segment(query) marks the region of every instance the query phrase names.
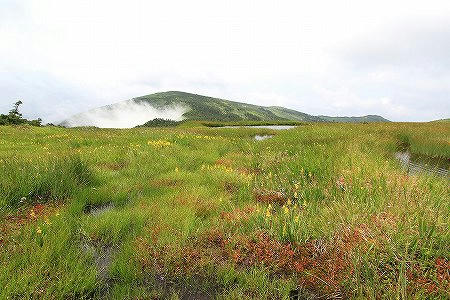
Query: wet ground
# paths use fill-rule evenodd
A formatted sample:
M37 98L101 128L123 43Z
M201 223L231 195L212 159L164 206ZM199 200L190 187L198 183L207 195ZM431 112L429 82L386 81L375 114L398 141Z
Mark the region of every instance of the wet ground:
M81 235L81 247L83 252L91 254L94 260L98 274L99 278L105 281L109 279L108 272L114 255L118 249L111 244L103 244L93 240L85 235ZM87 206L84 210L85 214L88 214L96 217L114 208L114 205L111 203L107 203L99 206Z
M395 158L399 160L403 167L403 168L407 170L408 174L413 175L420 173L426 173L446 177L450 179L450 160L441 158L435 158L423 155L418 155L412 154L407 151L395 152Z
M219 128L237 128L241 127L250 128L262 128L276 130L284 130L293 128L298 126L288 125L259 125L255 126L224 126Z
M259 141L271 138L274 136L272 135L258 135L254 136L254 139L258 141Z

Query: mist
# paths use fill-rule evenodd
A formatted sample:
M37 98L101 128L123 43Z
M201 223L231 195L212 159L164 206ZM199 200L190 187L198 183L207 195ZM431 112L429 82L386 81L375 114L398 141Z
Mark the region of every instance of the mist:
M180 105L175 105L160 109L154 107L146 103L137 103L132 100L128 101L122 102L111 105L98 108L76 115L62 122L61 124L67 127L88 126L93 126L103 128L130 128L141 125L150 120L157 118L168 119L176 121L180 121L183 120L183 114L187 112L190 108Z

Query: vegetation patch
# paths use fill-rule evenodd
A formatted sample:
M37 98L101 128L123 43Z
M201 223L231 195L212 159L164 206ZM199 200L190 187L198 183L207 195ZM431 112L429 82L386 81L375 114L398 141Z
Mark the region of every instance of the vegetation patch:
M177 127L117 129L0 126L0 287L0 298L127 299L203 298L208 299L312 299L316 298L397 299L447 299L449 287L449 179L424 173L408 174L393 156L399 149L399 136L406 135L411 156L420 155L449 159L449 122L418 123L342 124L318 123L277 132L273 139L257 142L252 136L274 133L271 129L251 128L214 128L185 123Z
M31 204L36 202L43 203L49 201L66 199L72 195L78 190L86 186L95 182L95 177L86 164L79 156L74 155L66 158L47 158L35 161L31 159L27 161L17 157L11 157L0 161L0 174L2 174L2 179L0 182L0 207L5 208L9 207L14 208L24 204Z

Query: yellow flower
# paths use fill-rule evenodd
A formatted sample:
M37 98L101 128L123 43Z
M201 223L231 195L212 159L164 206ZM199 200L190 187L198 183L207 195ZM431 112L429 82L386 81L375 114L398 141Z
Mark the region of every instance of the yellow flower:
M283 206L284 213L287 215L289 212L289 208L287 206Z
M175 167L175 172L179 172L179 171L178 167Z
M292 202L290 198L287 200L287 204L288 206L292 205Z
M38 226L36 232L39 234L43 233L42 232L41 228Z
M298 215L296 216L295 216L294 220L297 224L299 221L299 215Z
M36 217L35 213L33 209L31 209L30 214L31 219L32 218L36 218Z
M159 140L155 141L151 140L148 140L147 144L153 146L157 148L160 148L166 146L170 146L171 144L171 142L163 140Z
M268 217L268 219L271 215L271 211L272 207L270 203L268 207L267 206L266 217Z

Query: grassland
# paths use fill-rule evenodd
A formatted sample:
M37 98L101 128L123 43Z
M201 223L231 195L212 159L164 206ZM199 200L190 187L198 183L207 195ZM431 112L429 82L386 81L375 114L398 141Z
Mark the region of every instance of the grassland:
M318 123L284 131L255 128L210 128L206 127L140 128L121 130L85 128L69 129L50 127L0 127L0 299L44 298L49 299L131 298L144 299L252 299L323 298L416 299L448 299L450 286L449 180L425 174L409 177L393 157L395 151L406 148L413 153L450 160L450 123L402 124L330 124ZM252 137L257 134L273 134L274 138L257 142Z

